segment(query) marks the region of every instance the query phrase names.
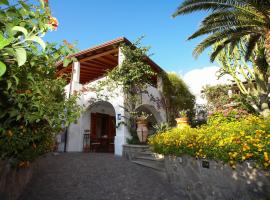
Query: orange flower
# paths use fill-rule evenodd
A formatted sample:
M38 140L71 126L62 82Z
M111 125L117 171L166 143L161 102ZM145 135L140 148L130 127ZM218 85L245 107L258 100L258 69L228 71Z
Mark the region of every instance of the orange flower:
M56 30L57 29L59 24L57 19L55 17L51 17L50 15L49 19L49 23L48 24L50 29L52 30Z
M74 47L74 45L73 45L66 40L63 40L63 42L68 48L73 49Z
M243 151L251 150L250 149L250 147L246 144L244 144L243 147Z
M12 137L13 136L13 132L10 130L8 130L7 133L9 137Z

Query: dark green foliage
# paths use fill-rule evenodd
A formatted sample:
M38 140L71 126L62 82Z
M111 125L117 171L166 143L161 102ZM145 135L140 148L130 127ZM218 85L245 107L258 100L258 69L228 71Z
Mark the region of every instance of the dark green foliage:
M156 74L152 69L150 65L145 62L145 58L150 48L141 46L140 42L142 38L139 38L133 45L122 44L121 49L124 56L123 62L120 66L113 69L112 71L108 72L108 76L110 80L113 80L114 84L123 86L124 91L128 94L132 96L136 96L141 94L145 90L148 85L153 85L152 79Z
M128 137L127 142L129 144L131 144L136 145L141 144L141 143L136 133L137 132L133 133L131 138L129 139Z
M168 123L164 122L163 122L159 124L157 124L154 126L155 132L156 133L160 133L165 132L171 129L170 125Z
M80 109L76 104L76 95L65 101L64 86L67 84L65 78L56 78L56 68L55 64L66 56L74 51L65 46L52 44L45 44L39 36L47 32L50 14L49 8L43 4L36 6L24 3L21 1L17 8L11 7L4 11L0 9L0 35L2 34L7 38L11 37L11 42L0 49L0 59L8 66L0 78L0 156L4 159L8 159L13 163L22 166L33 160L38 156L52 150L54 146L54 136L60 131L79 116ZM10 28L16 26L17 34L10 33ZM28 41L29 37L32 37L33 41ZM15 44L20 40L19 44ZM16 53L20 52L18 56Z
M179 111L184 110L189 110L188 115L190 118L192 115L192 111L194 107L195 102L195 98L193 94L189 91L189 89L182 79L176 74L174 73L165 73L162 75L163 83L163 93L165 97L165 104L167 112L167 115L168 121L170 125L175 125L175 118L179 116L178 115Z
M228 91L230 88L229 86L225 85L219 85L211 86L207 85L203 87L203 95L207 102L210 109L210 110L217 109L222 109L224 105L228 104L232 102L231 98L228 95Z
M208 110L213 112L214 111L218 111L225 110L231 107L237 107L237 109L246 111L250 113L254 113L254 110L247 101L245 96L242 94L233 94L229 97L228 92L233 87L229 85L220 85L210 86L208 85L203 88L203 96L206 98L208 106Z

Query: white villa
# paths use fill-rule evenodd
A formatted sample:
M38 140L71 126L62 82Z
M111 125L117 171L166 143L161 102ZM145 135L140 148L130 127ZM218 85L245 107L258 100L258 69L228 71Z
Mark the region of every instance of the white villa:
M58 141L60 144L58 149L70 152L84 152L85 144L89 142L90 151L112 152L116 155L122 155L122 145L126 144L129 137L130 139L130 132L124 123L130 115L123 108L126 100L120 87L115 91L104 95L104 99L97 98L96 92L89 90L85 91L82 89L91 87L95 88L95 84L99 81L106 78L106 72L118 66L123 62L124 56L121 52L120 43L132 44L125 38L119 38L74 54L78 61L67 67L63 67L62 62L58 66L58 75L65 73L71 73L71 81L66 87L67 96L77 91L84 91L77 102L85 109L83 113L76 123L70 125L65 134L67 137L62 136L62 139ZM148 86L148 94L143 95L141 99L140 105L137 105L137 111L142 111L151 114L150 124L158 123L166 121L166 112L162 105L152 99L162 99L162 78L158 75L155 78L156 86ZM147 56L146 61L157 74L164 71Z

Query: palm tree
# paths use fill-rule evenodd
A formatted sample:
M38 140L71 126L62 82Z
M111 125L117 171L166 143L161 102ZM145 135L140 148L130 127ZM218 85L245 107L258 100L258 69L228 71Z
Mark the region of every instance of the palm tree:
M204 18L198 30L189 37L188 40L204 35L208 35L202 42L198 44L193 53L195 57L202 53L206 48L215 44L219 44L215 50L211 55L211 61L213 62L221 50L228 46L234 47L236 45L245 37L249 38L245 46L246 50L245 57L248 60L256 45L263 42L265 50L265 54L268 65L270 66L270 0L184 0L173 15L174 17L181 15L203 10L212 11L208 16Z

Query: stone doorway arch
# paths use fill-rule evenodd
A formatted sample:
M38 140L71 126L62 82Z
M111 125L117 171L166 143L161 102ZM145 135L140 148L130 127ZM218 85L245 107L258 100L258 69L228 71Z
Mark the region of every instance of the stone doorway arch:
M89 105L83 117L83 125L85 134L89 133L90 135L90 151L95 152L107 152L114 153L115 145L114 146L114 141L116 134L116 114L114 106L109 102L105 101L98 101Z

